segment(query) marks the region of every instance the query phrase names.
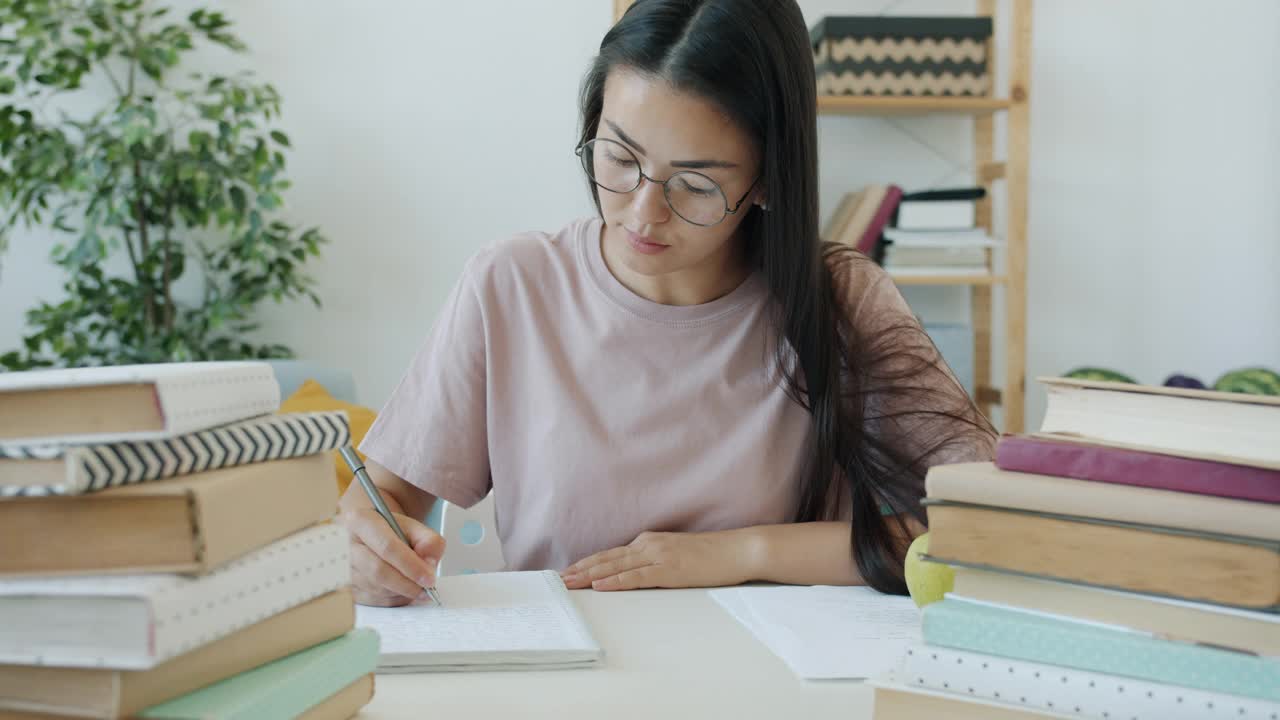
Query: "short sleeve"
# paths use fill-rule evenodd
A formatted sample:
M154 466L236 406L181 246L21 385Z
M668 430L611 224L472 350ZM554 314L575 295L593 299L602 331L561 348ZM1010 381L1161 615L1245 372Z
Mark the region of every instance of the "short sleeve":
M876 264L861 255L848 254L832 272L837 293L845 298L848 341L858 346L851 356L861 360L860 366L847 370L859 391L855 404L867 435L879 441L918 483L933 465L990 460L994 455L996 435L987 419L981 415L911 310L890 276Z
M486 388L486 339L484 310L476 290L474 259L448 298L433 327L375 420L360 448L371 459L420 489L455 504L468 508L484 498L491 486L488 446Z

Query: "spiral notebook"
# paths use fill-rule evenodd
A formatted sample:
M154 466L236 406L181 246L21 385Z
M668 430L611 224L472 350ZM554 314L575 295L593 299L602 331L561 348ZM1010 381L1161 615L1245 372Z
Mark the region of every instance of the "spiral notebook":
M424 602L399 608L357 607L357 626L375 629L383 639L378 673L502 670L536 670L581 668L599 665L605 654L592 635L558 574L552 571L492 573L441 577L436 588L443 602L442 608Z

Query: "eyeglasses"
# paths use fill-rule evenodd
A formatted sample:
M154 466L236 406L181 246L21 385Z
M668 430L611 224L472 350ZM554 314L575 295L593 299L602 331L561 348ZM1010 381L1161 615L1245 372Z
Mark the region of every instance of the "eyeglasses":
M717 225L728 215L737 213L758 182L758 177L736 205L730 208L722 188L708 176L692 171L675 172L664 182L645 175L635 154L623 144L609 139L599 138L585 142L575 149L589 178L599 187L610 192L622 194L632 192L638 188L643 180L663 186L665 199L673 212L689 223L704 227Z

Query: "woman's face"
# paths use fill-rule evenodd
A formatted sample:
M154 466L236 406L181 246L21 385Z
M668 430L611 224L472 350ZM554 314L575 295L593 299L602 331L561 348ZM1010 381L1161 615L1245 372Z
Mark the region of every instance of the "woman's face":
M673 211L665 198L663 186L645 180L631 193L616 193L600 188L599 197L607 229L605 235L606 255L632 272L646 277L681 276L701 283L737 264L734 237L751 204L764 201L760 186L752 187L759 172L758 152L749 137L706 100L674 90L665 80L652 78L627 69L614 70L606 79L602 116L595 138L617 142L631 152L645 175L663 182L679 171L693 170L717 183L730 210L751 191L736 214L726 214L721 222L707 228L692 224ZM678 177L671 186L671 194L683 193L686 198L714 198L721 203L719 192L706 193L711 186L700 178L688 175L688 182ZM620 168L617 155L602 149L602 143L597 143L596 166L609 162ZM622 153L625 163L631 158Z

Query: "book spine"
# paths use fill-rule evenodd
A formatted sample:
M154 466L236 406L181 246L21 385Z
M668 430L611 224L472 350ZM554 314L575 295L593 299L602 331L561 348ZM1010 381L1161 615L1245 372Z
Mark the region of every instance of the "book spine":
M1034 711L1056 713L1095 720L1122 718L1129 720L1237 720L1241 718L1267 718L1269 713L1280 711L1280 705L1260 700L1112 675L932 646L917 645L909 648L901 666L901 679L911 686L1014 705Z
M332 591L350 584L349 541L346 531L341 526L326 524L307 529L265 546L208 574L170 586L152 599L153 655L149 667ZM103 659L101 666L109 667L110 659Z
M115 487L261 462L293 458L337 449L351 440L345 411L273 415L167 439L122 442L98 445L24 448L16 446L0 451L0 456L12 459L45 459L62 457L67 465L66 478L62 484L31 486L0 486L0 498L83 494Z
M996 464L1000 469L1071 478L1273 503L1280 503L1280 471L1117 448L1075 444L1021 437L1005 437L997 445Z
M894 213L902 196L902 189L897 186L890 186L884 198L877 209L870 223L855 248L867 256L871 255L880 239L884 229L888 224Z
M1027 661L1041 663L1271 701L1280 701L1280 665L1272 660L1241 653L1158 639L1147 635L949 599L925 607L922 633L927 644Z

